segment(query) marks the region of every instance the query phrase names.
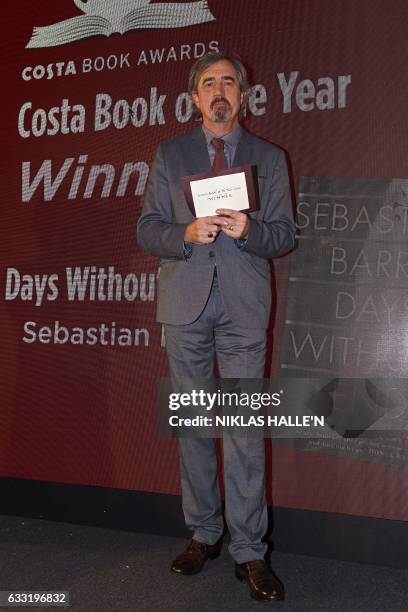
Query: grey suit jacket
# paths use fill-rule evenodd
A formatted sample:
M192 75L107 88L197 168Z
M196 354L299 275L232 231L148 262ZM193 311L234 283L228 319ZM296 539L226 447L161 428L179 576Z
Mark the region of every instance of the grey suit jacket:
M205 306L211 288L215 263L226 312L236 325L246 328L267 328L269 319L271 302L271 286L270 269L267 260L286 253L293 248L295 232L287 169L284 153L273 145L244 131L237 147L234 165L252 164L257 166L261 204L259 211L250 213L250 227L245 245L240 249L234 240L220 233L214 243L207 245L194 245L192 256L186 261L183 252L183 240L186 227L194 218L185 200L181 177L208 171L211 166L203 130L199 127L192 132L163 143L159 147L150 173L141 216L137 228L138 243L142 249L153 255L161 258L158 285L158 300L157 321L165 323L179 325L191 323L198 318Z

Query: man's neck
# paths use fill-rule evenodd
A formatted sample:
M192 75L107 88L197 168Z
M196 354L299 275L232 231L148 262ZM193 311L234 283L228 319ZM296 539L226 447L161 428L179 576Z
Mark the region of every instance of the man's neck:
M221 138L226 135L232 132L239 124L237 120L225 123L203 122L204 127L213 133L218 137Z

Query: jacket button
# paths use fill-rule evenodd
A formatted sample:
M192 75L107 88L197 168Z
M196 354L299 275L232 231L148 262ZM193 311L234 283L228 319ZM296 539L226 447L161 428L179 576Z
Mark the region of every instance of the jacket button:
M211 258L215 257L215 253L214 251L210 251L209 253L209 257Z

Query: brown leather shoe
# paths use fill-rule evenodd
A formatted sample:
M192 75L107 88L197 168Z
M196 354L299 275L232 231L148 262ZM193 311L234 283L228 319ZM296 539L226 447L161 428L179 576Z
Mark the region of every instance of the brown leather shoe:
M256 600L265 601L273 600L284 601L284 589L283 585L264 560L254 560L241 564L236 564L235 569L235 576L241 581L245 580L249 588L251 596Z
M171 571L179 574L190 575L198 573L201 571L207 559L215 559L220 555L222 544L221 538L216 544L212 545L202 543L193 539L185 551L178 556L173 562L171 567Z

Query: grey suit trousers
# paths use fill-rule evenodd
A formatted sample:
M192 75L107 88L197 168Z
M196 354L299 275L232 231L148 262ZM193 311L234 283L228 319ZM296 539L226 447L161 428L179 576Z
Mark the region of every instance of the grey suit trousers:
M216 356L221 378L263 378L266 346L266 329L250 329L237 327L226 315L216 276L207 303L201 315L192 323L185 325L164 325L166 344L173 386L180 385L187 378L213 379L214 374L214 360ZM225 517L231 537L230 554L237 563L263 558L267 547L261 540L267 529L267 512L264 475L265 469L264 440L262 434L258 438L233 436L224 432L222 443L224 464L225 504ZM224 528L217 476L217 465L215 439L185 437L179 439L183 509L187 525L196 540L213 545L221 536Z

